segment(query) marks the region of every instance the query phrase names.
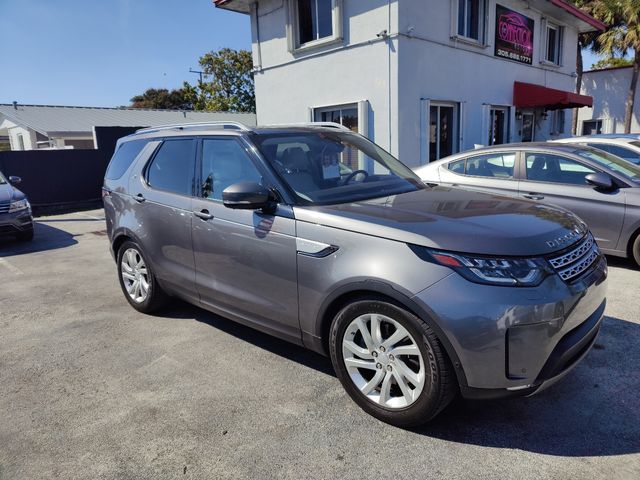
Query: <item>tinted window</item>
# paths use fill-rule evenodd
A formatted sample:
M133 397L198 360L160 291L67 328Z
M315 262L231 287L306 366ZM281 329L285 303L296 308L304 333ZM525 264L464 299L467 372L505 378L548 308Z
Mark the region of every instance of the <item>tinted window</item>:
M302 44L332 35L332 0L298 0L298 19L299 43Z
M190 139L182 139L178 140L169 140L164 142L160 147L147 170L147 181L152 188L188 195L192 195L192 189L194 169L195 151L195 142Z
M460 174L464 174L465 168L465 160L460 160L453 162L449 163L448 168L452 172Z
M598 144L592 143L588 145L605 151L622 158L626 159L630 159L634 161L634 163L638 163L638 160L640 160L640 153L637 153L631 150L617 145L607 144Z
M223 190L234 183L243 182L260 182L262 176L240 144L232 138L203 139L202 158L202 177L201 197L221 200Z
M507 152L503 153L496 153L473 157L467 159L466 170L466 174L472 176L492 177L501 178L512 178L515 162L515 153Z
M120 178L130 166L149 140L144 140L134 140L125 142L120 145L114 154L109 164L105 177L111 180L115 180Z
M550 154L527 154L526 160L527 176L528 180L578 185L586 185L585 175L596 172L597 171L581 163L562 157Z

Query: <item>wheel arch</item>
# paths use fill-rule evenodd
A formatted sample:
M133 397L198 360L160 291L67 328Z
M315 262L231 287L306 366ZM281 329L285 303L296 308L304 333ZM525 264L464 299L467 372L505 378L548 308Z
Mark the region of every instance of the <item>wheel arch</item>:
M329 334L332 322L338 312L348 304L358 300L369 298L387 301L408 311L419 318L432 328L445 350L454 369L459 385L464 386L468 385L462 365L454 348L443 330L434 319L432 314L423 308L410 298L387 284L377 281L364 281L343 286L337 289L328 296L320 307L316 320L316 330L313 335L304 335L304 342L306 346L324 355L328 355L329 349Z

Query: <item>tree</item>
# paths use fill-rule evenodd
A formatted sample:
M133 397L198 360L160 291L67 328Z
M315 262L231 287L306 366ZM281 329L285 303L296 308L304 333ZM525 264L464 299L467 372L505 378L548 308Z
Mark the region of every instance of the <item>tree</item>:
M583 50L587 49L597 53L599 46L598 40L600 32L586 32L578 34L578 40L576 64L576 85L575 89L576 93L580 94L584 69L583 60ZM574 5L592 16L596 16L595 7L599 0L573 0ZM572 121L572 134L575 135L577 131L578 109L574 107Z
M177 89L173 90L149 88L142 94L134 96L130 101L131 103L130 107L133 108L187 110L192 110L193 106L190 100L186 97L184 89Z
M606 57L608 58L601 59L592 65L591 69L596 70L610 68L628 67L633 65L633 60L629 58L621 57Z
M196 110L207 110L241 112L255 112L255 100L253 76L253 65L251 52L244 50L237 51L229 48L224 48L216 52L211 51L200 58L199 63L204 73L204 79L193 86L185 82L183 89L185 95L193 105Z
M610 57L619 56L625 57L629 53L632 57L632 76L625 103L625 133L630 133L638 81L640 74L640 0L600 0L594 8L597 14L607 23L613 26L598 37L600 44L599 52Z

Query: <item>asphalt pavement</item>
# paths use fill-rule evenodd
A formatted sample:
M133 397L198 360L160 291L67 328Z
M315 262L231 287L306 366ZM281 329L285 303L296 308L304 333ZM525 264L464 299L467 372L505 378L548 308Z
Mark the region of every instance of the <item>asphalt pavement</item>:
M0 240L0 479L213 479L220 478L247 479L459 479L493 478L516 479L639 479L640 467L640 272L623 260L611 259L608 304L600 337L591 353L564 381L535 397L487 402L456 401L431 424L411 432L384 424L362 412L344 393L326 358L180 302L154 317L137 313L124 300L117 281L115 264L109 254L102 210L39 218L33 243Z

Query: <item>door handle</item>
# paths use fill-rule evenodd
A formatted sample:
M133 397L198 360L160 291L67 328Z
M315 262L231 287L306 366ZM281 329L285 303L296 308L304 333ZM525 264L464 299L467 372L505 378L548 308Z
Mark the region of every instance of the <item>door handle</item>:
M545 198L544 195L538 193L532 192L531 193L522 195L526 198L533 200L542 200Z
M209 213L210 212L206 209L204 209L200 211L193 211L194 215L202 219L203 220L209 220L213 218L213 215Z
M146 200L144 196L141 194L139 194L134 197L134 199L139 203L141 203L145 201Z

